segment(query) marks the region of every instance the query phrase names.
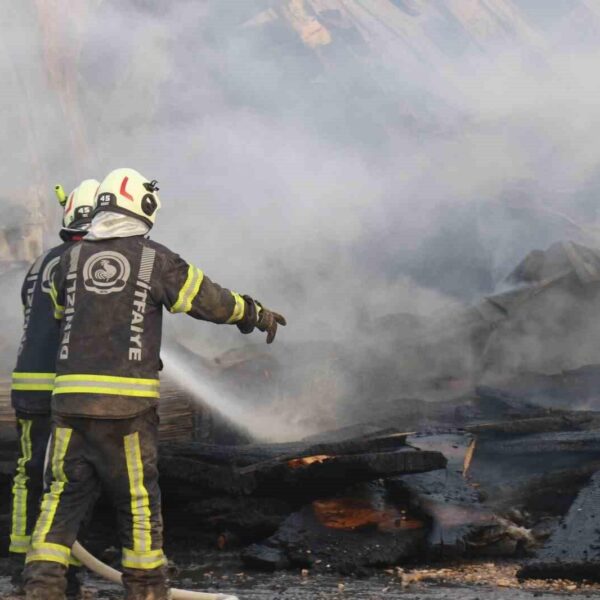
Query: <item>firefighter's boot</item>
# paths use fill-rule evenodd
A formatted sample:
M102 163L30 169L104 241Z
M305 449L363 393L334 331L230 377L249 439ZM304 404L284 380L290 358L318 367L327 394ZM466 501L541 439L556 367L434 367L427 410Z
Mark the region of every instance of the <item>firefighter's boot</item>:
M23 570L25 565L24 560L24 554L11 553L9 554L8 569L11 577L12 593L19 596L24 596Z
M67 581L66 594L66 600L80 600L82 597L82 568L72 565L68 569L66 576Z
M122 583L125 589L125 600L170 600L170 592L165 567L159 567L159 568L147 570L126 568L123 569Z
M26 565L23 575L25 586L26 600L65 600L65 593L67 585L66 576L66 567L56 562L44 561L33 561Z

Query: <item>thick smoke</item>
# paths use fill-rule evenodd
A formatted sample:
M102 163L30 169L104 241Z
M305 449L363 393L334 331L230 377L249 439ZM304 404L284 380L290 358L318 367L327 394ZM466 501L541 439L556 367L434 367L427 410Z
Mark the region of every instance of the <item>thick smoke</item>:
M480 2L408 0L347 1L325 0L249 0L234 2L111 0L71 3L59 0L52 14L38 1L16 3L1 16L5 52L0 66L5 83L2 123L12 150L0 168L10 191L62 182L68 187L119 166L131 166L160 182L163 205L153 237L183 254L219 283L254 296L288 316L290 325L280 333L280 349L297 342L335 342L349 354L342 369L336 357L329 373L339 380L339 395L358 393L343 372L380 373L382 359L397 351L399 340L380 335L387 315L411 314L418 320L493 291L526 252L568 237L589 242L590 237L568 221L594 225L597 216L599 89L600 1L550 2L530 0ZM241 338L235 329L190 324L181 318L170 323L170 335L210 357L259 338ZM310 353L289 350L283 362L305 360ZM414 362L415 378L424 377L431 365ZM278 357L277 344L266 352Z

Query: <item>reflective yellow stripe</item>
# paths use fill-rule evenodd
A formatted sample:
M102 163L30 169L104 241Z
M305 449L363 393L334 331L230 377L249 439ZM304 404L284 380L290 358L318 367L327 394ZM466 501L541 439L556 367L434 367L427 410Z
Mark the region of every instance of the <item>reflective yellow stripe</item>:
M35 373L13 372L11 390L30 391L52 391L54 384L55 373Z
M31 536L27 535L15 535L11 534L10 541L9 552L14 553L25 554L29 549L31 540Z
M137 384L144 385L159 386L161 382L157 379L124 377L90 374L70 374L68 375L60 375L56 377L56 383L67 381L71 382L86 381L131 384Z
M54 281L52 281L50 285L50 290L49 294L53 304L56 307L58 304L57 300L58 294Z
M124 445L129 481L131 501L133 552L144 556L151 551L151 531L149 497L144 482L143 465L139 440L139 432L124 436Z
M27 553L25 562L28 563L35 561L44 561L57 562L67 567L71 564L71 548L59 544L40 542L33 542L31 548Z
M146 552L137 552L123 547L122 554L122 565L127 568L148 569L154 569L163 565L167 562L164 554L162 550L157 550Z
M185 311L186 313L190 311L192 307L193 299L198 295L202 283L204 278L204 274L201 270L196 268L197 275L197 279L194 283L192 287L191 292L188 303L186 304Z
M64 315L65 307L59 304L57 299L58 297L58 293L53 280L50 287L50 296L54 309L54 318L60 320Z
M81 567L82 566L82 562L76 558L71 554L69 556L69 566Z
M113 388L97 386L92 387L80 386L66 386L59 389L54 388L54 395L63 394L77 394L84 393L95 394L116 395L136 397L141 397L160 398L160 393L158 390L154 391L133 390L126 388Z
M13 384L11 387L12 390L19 391L52 391L54 386L51 384Z
M55 373L30 372L12 372L12 379L46 379L50 378L53 380L55 376Z
M21 429L21 437L20 441L21 451L21 455L18 460L16 474L13 481L12 493L13 497L12 514L11 545L26 536L27 516L27 497L28 493L27 484L29 478L26 472L26 466L32 457L31 428L32 424L32 420L18 419Z
M188 272L187 277L181 289L180 290L176 301L170 309L170 312L175 313L180 312L184 312L182 308L189 294L189 290L191 287L192 282L195 276L195 268L191 263L188 267Z
M235 301L235 305L231 316L226 323L230 324L235 323L239 321L243 318L245 310L245 303L244 299L240 295L235 292L231 292L233 297Z
M177 300L170 309L170 312L175 313L183 312L186 313L191 310L193 300L198 293L204 277L204 273L199 269L189 264L187 278L180 291Z
M145 397L160 398L160 381L156 379L135 378L99 375L87 374L73 374L57 376L54 383L54 394L83 393L97 394L120 395L139 397Z
M60 556L53 558L30 558L30 554L37 556L41 553L51 556L65 547L55 544L48 544L45 539L53 523L61 495L68 480L64 472L64 460L73 430L69 428L56 428L52 458L52 469L53 479L49 491L45 493L41 506L40 513L32 538L32 550L28 553L26 562L33 560L49 560L68 565L68 560L70 553L70 549L66 547L67 553L63 560L59 560Z

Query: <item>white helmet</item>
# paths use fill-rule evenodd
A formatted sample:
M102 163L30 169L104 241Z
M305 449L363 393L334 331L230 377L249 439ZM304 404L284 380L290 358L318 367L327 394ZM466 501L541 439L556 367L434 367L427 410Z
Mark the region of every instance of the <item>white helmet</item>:
M160 208L161 204L157 193L158 189L156 180L150 181L134 169L120 168L109 173L102 182L97 191L94 215L102 211L109 211L121 213L136 217L152 227L155 221L156 214Z
M71 193L67 198L61 186L56 186L55 190L62 206L64 206L62 229L67 232L72 232L84 231L88 229L90 224L94 205L94 201L99 182L94 179L88 179L81 182Z

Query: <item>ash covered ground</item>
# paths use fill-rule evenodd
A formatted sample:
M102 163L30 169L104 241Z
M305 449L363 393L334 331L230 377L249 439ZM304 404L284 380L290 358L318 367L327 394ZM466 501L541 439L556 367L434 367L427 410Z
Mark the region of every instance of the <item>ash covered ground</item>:
M472 562L441 566L435 565L413 569L392 568L379 570L368 577L354 578L323 574L314 575L306 571L291 571L272 574L245 571L233 554L225 552L203 554L194 562L174 569L173 586L201 591L236 594L240 599L305 600L341 600L348 598L363 600L534 600L553 600L563 598L600 598L600 585L560 581L528 581L521 584L515 577L520 564L516 562ZM118 586L104 582L92 576L86 578L86 600L111 600L123 597ZM0 561L0 598L8 600L20 598L13 594L7 563Z

